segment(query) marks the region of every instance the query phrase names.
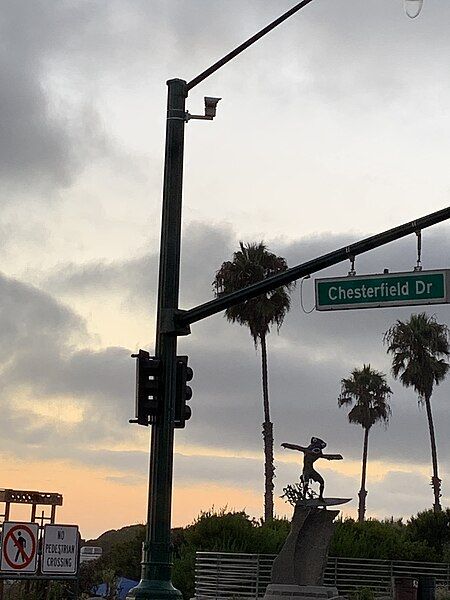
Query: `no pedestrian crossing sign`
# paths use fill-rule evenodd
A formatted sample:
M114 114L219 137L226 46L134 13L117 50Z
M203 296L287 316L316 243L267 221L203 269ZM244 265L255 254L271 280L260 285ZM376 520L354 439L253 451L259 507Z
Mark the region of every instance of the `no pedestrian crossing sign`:
M321 311L414 305L441 304L450 302L450 270L421 271L353 276L319 279L315 280L316 304L316 310Z
M36 573L37 569L37 553L38 523L3 522L0 567L0 572L5 573Z
M79 537L78 526L74 525L67 525L47 524L44 528L44 533L42 547L42 551L41 570L43 574L62 574L73 575L77 573L78 569L79 543Z

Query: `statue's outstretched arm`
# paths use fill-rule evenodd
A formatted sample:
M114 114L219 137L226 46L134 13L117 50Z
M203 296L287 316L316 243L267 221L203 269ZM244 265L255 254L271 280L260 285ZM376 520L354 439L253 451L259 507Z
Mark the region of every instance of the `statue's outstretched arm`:
M321 458L323 458L329 460L342 460L343 458L344 457L340 454L323 454Z
M284 448L286 448L296 450L303 452L307 452L307 448L298 445L287 443L283 443L280 445Z

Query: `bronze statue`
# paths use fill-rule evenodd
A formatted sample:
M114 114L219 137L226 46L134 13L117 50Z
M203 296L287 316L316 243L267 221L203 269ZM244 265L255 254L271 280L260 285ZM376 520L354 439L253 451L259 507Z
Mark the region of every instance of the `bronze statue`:
M300 479L302 486L302 493L305 500L308 496L309 486L309 482L312 481L319 483L319 499L323 500L324 485L324 480L320 474L313 468L314 463L321 458L328 460L342 460L343 458L341 454L325 454L321 451L327 446L326 442L316 437L312 437L310 445L306 447L288 443L283 443L280 445L284 448L296 450L300 451L304 453L303 470Z

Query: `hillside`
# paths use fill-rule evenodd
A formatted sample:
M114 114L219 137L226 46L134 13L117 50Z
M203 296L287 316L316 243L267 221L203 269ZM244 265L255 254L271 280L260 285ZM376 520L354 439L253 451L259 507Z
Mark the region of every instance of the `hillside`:
M108 554L112 547L124 543L134 541L135 539L144 535L145 526L141 524L132 525L126 526L117 530L109 530L103 533L96 539L82 540L81 545L84 546L97 546L102 548L104 554Z

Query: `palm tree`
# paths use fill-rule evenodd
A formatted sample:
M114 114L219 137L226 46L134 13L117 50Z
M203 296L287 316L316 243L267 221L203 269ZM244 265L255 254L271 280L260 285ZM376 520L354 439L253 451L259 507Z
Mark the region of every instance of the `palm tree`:
M262 362L262 384L264 417L263 430L265 469L264 517L266 521L273 519L274 460L273 455L273 425L270 419L266 336L270 331L271 326L275 324L279 330L290 307L290 290L293 284L289 284L227 309L225 315L228 320L248 327L256 348L260 343ZM234 253L232 261L225 261L215 275L213 287L217 296L230 293L284 271L288 268L285 259L268 251L264 243L251 243L245 244L240 241L240 250Z
M438 513L441 509L440 499L441 493L441 481L438 474L438 462L434 426L431 405L431 400L434 384L439 385L444 379L449 369L449 364L445 359L450 355L449 336L449 330L446 325L438 323L434 316L427 316L425 312L415 315L411 315L409 321L403 322L399 320L384 334L384 341L388 345L387 352L393 355L392 364L393 377L398 378L405 387L412 387L418 395L419 405L425 404L427 415L430 439L433 475L432 482L434 497L433 510Z
M338 407L354 405L348 414L348 419L350 423L361 425L364 431L364 436L362 462L361 485L359 493L358 520L363 522L365 513L367 492L365 488L366 480L366 472L368 453L368 441L370 428L378 422L382 421L387 425L391 412L389 401L392 391L386 381L386 376L382 373L372 369L370 365L363 365L363 369L354 369L349 378L341 379L341 392L338 398Z

